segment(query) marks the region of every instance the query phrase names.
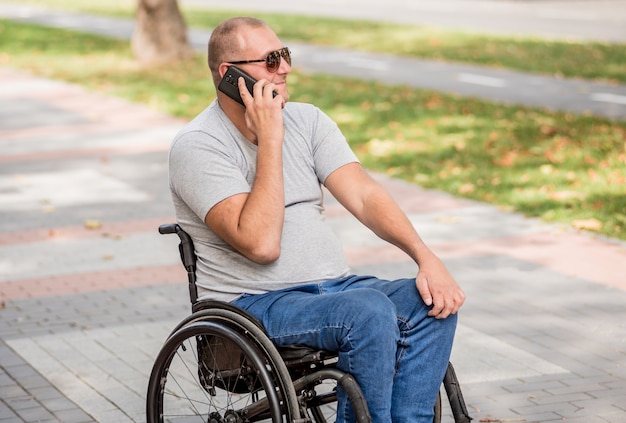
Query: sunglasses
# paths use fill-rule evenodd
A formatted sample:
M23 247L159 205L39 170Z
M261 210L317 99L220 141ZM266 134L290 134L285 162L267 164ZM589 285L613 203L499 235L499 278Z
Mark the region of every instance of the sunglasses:
M284 47L278 50L270 52L264 59L253 60L235 61L227 62L235 65L240 64L244 64L261 62L265 62L268 71L272 73L277 72L280 66L281 62L281 58L284 58L287 64L291 65L291 52L288 47Z

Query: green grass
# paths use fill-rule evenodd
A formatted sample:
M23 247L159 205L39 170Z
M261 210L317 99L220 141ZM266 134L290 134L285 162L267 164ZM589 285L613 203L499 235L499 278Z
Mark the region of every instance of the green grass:
M626 82L626 43L591 43L568 41L551 41L528 37L507 37L396 24L364 21L350 21L310 16L258 13L254 15L267 21L280 37L287 40L339 47L353 48L358 50L449 61L455 61L560 76ZM136 0L21 0L25 2L63 9L118 16L132 17ZM251 13L246 11L228 10L211 10L195 8L184 8L183 12L190 27L212 28L227 17Z
M494 204L554 222L590 229L607 236L626 240L626 123L587 116L556 113L536 109L500 105L474 99L459 98L434 92L320 75L306 75L293 72L289 80L293 101L314 102L336 120L366 167L427 187ZM175 65L146 69L137 65L132 56L128 43L85 34L0 21L0 65L25 69L43 76L75 82L97 91L139 102L180 117L191 118L206 106L215 94L203 57L199 55L192 61Z

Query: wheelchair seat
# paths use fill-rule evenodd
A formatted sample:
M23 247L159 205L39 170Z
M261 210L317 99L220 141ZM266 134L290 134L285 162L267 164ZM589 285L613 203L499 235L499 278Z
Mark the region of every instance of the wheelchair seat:
M278 351L289 369L293 370L292 375L301 367L308 369L316 367L329 360L335 360L337 357L337 353L313 348L303 345L288 345L286 346L277 346ZM262 323L254 316L245 310L226 302L207 299L199 299L192 306L193 313L209 309L223 309L238 313L253 323L266 334L265 329Z

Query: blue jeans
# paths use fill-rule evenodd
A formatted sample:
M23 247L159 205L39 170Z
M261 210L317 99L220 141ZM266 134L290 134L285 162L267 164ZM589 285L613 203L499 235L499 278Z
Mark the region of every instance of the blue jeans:
M427 315L430 308L424 304L417 290L414 279L387 281L368 276L351 276L343 279L304 285L258 295L244 295L232 303L245 309L262 321L271 339L278 345L302 344L315 348L338 352L338 368L353 375L363 390L374 423L391 422L432 423L434 405L449 361L457 319L456 314L444 319L435 319ZM354 417L344 392L339 391L337 407L337 422L353 422Z

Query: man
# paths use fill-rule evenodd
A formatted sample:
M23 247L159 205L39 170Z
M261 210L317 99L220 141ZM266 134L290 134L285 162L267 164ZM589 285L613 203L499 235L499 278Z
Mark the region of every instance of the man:
M364 392L374 422L432 422L433 406L448 363L456 324L456 314L466 297L442 263L421 240L412 225L387 192L366 173L347 144L337 125L313 105L288 102L287 77L291 70L291 53L265 23L252 18L234 18L221 23L210 36L208 62L216 88L230 65L236 65L258 80L250 95L241 77L238 87L245 107L218 91L216 100L177 135L170 152L170 184L178 222L193 238L198 258L198 284L200 297L230 301L259 317L273 341L279 345L301 344L339 352L338 367L354 375ZM390 281L350 273L338 239L323 221L322 183L343 206L380 237L405 251L420 267L416 278ZM344 395L339 396L337 422L354 420Z

